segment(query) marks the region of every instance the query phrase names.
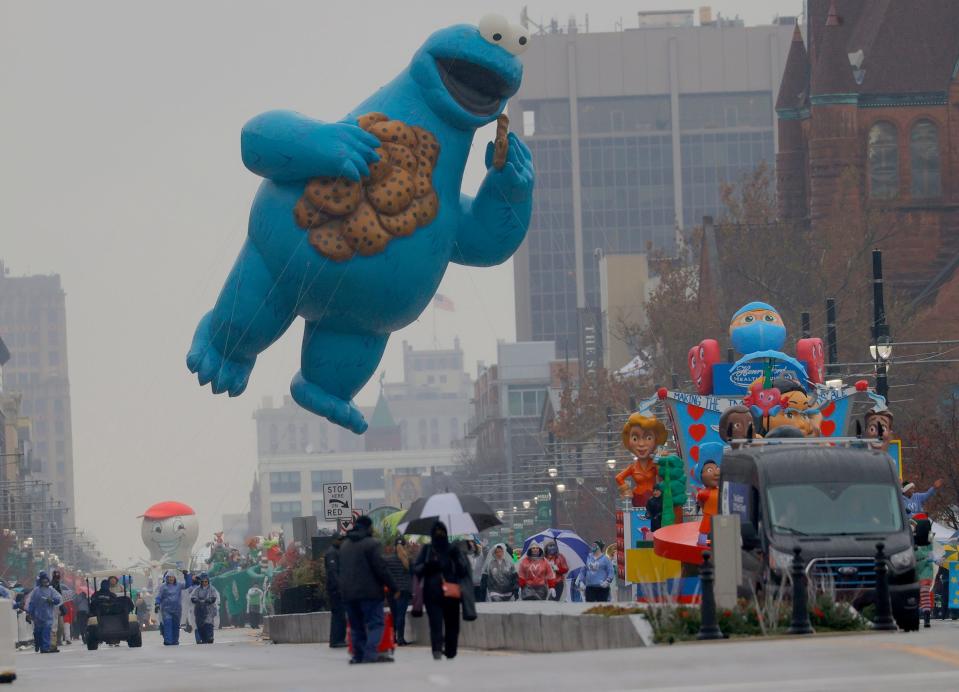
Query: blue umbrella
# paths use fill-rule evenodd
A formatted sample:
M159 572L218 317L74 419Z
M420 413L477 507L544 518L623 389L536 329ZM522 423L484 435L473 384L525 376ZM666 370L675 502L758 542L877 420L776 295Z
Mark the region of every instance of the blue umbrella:
M523 550L524 554L528 551L529 547L534 544L542 546L551 541L556 543L559 552L566 560L570 570L574 570L585 565L590 551L589 546L577 533L568 530L556 529L549 528L524 540Z

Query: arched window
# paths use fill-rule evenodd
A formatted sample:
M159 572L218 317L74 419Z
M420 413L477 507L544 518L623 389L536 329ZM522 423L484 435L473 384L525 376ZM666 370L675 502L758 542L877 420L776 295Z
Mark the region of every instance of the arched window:
M911 193L914 198L927 198L940 196L941 192L939 139L937 126L929 120L920 120L913 126L910 136L911 182Z
M869 188L871 198L887 199L897 197L899 190L898 153L897 133L896 128L888 123L877 123L869 130L868 144Z

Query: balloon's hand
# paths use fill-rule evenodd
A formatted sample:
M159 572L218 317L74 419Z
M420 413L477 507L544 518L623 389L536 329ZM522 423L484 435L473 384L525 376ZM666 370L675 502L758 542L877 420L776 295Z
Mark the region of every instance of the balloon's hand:
M532 196L535 175L530 150L514 133L509 133L508 138L509 146L505 165L500 169L494 168L495 143L490 142L487 147L485 162L488 170L486 178L501 194L509 203L518 203L528 201Z
M341 176L354 181L370 175L369 165L380 160L380 156L376 151L380 146L380 140L375 136L363 130L357 125L345 123L329 123L318 128L311 135L311 145L315 147L323 169L317 173L336 177Z

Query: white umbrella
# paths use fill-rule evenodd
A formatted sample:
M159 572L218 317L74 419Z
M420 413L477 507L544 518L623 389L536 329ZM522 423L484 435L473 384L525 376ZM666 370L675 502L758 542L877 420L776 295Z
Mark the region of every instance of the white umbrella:
M501 523L487 503L474 496L451 493L443 493L416 500L404 516L397 528L401 534L411 534L428 535L435 521L441 521L446 525L448 534L477 534Z

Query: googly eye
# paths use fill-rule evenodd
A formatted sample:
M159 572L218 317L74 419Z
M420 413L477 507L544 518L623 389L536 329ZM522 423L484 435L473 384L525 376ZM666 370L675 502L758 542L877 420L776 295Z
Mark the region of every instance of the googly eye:
M494 45L500 45L506 48L504 41L510 34L510 26L505 17L497 14L486 14L480 21L478 27L481 34L485 40Z
M524 52L528 47L530 39L528 30L519 25L509 25L509 32L503 45L504 48L513 55L518 55Z
M770 314L766 314L764 318L766 322L772 322L776 321L774 316Z
M752 315L749 315L745 316L744 321L746 323L751 323L754 321L754 317Z

